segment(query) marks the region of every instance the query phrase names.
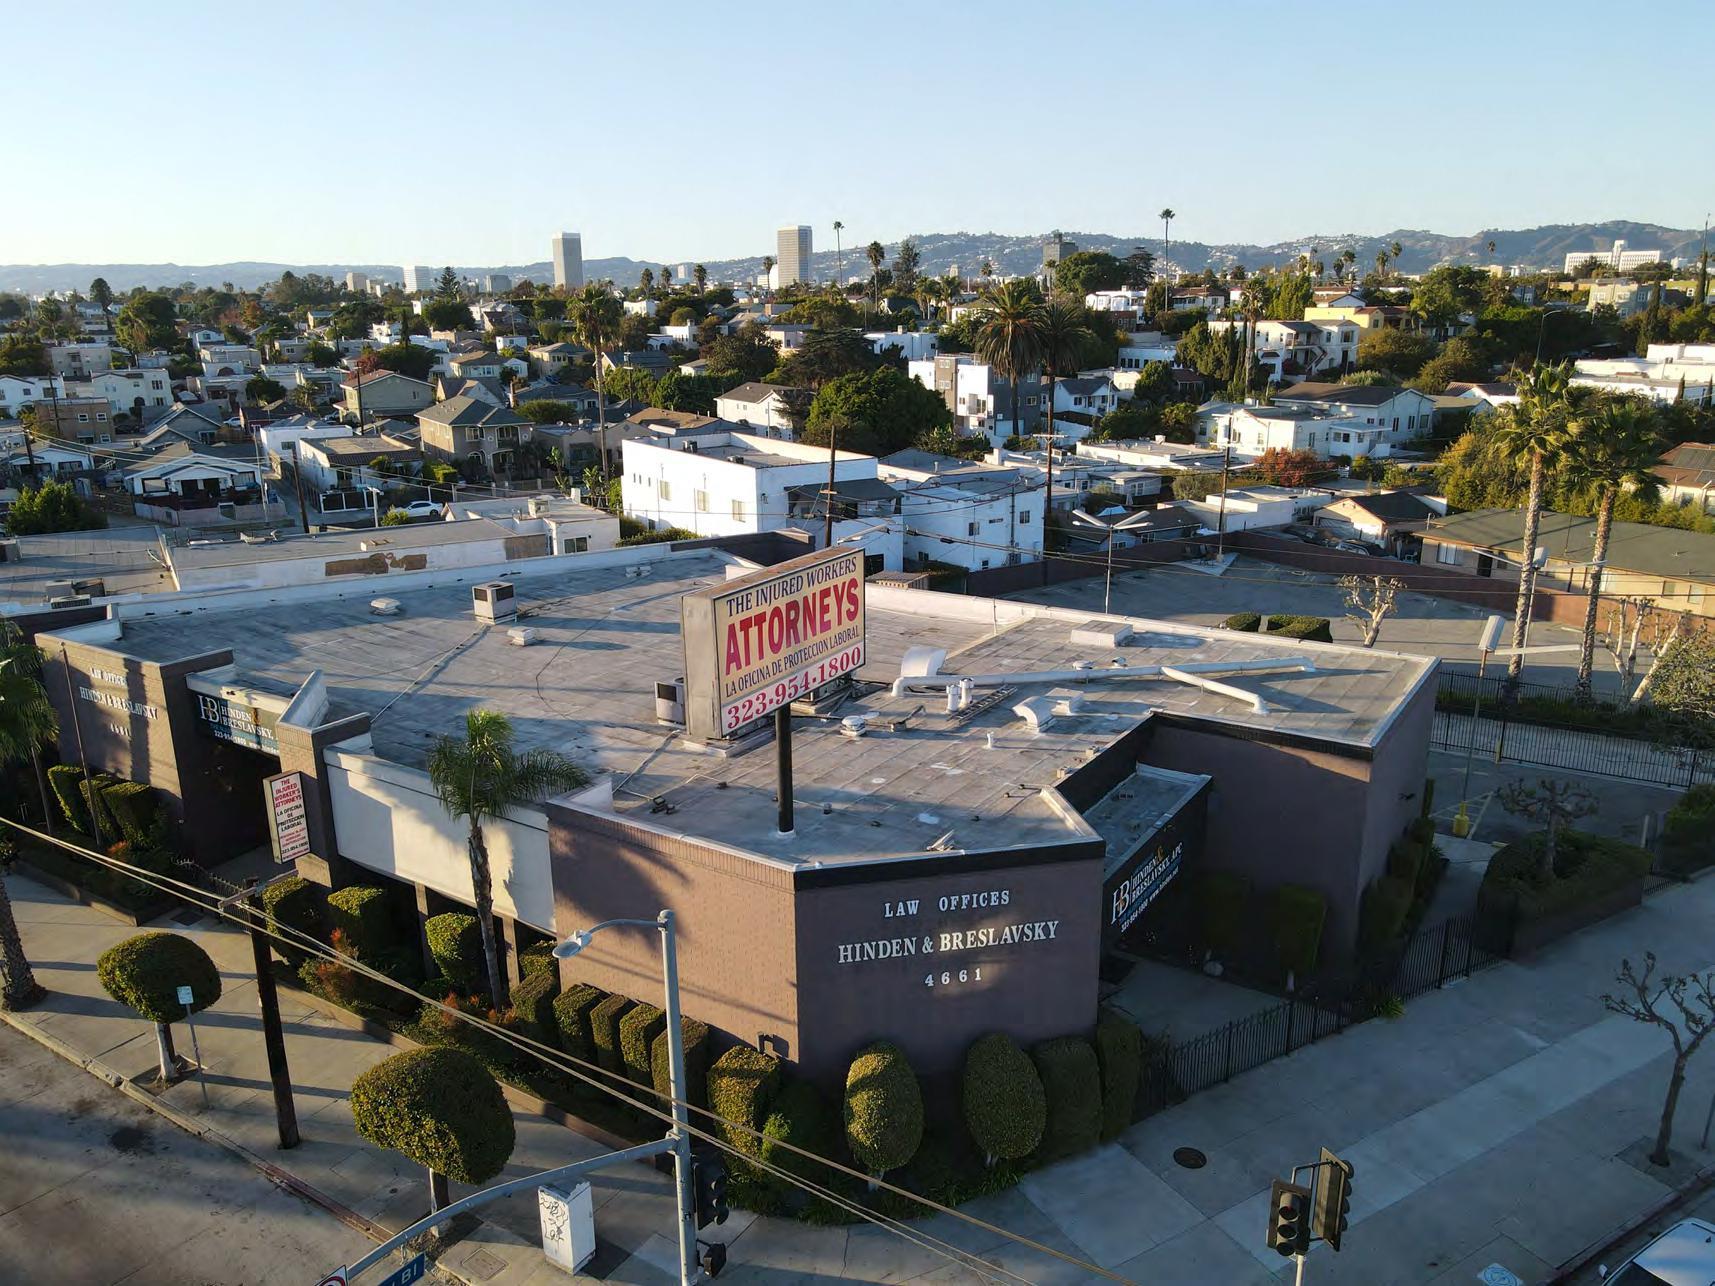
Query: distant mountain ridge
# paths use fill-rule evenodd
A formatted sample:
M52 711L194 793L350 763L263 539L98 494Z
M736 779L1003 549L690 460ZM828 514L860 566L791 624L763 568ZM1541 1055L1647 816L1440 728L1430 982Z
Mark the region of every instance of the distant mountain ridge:
M1265 245L1170 240L1169 259L1182 269L1225 268L1239 262L1249 269L1288 263L1306 253L1330 266L1346 249L1354 252L1360 272L1370 269L1378 252L1400 243L1399 270L1416 274L1443 263L1522 265L1535 268L1560 268L1567 254L1606 251L1618 238L1634 249L1661 249L1664 259L1696 257L1702 232L1622 219L1597 223L1556 224L1521 230L1491 229L1464 236L1404 228L1377 235L1348 233L1307 235ZM115 291L182 284L254 288L278 278L282 272L319 273L340 280L350 270L397 284L402 278L399 264L294 264L242 261L212 265L112 264L0 265L0 290L38 293L53 290L86 290L93 277L104 277ZM1016 237L995 232L913 233L924 274L942 275L955 269L974 278L986 259L1000 276L1034 272L1049 234ZM1124 256L1140 245L1159 257L1162 247L1160 226L1134 237L1066 230L1063 235L1082 250L1101 250ZM659 274L664 261L616 257L585 260L586 276L632 286L645 266ZM551 281L551 264L545 260L515 265L452 265L460 274L477 278L497 272L519 280ZM703 262L712 280L749 278L761 272L760 255ZM843 248L843 268L846 279L868 275L863 242ZM823 247L813 254L812 269L820 279L836 275L836 251ZM898 240L885 243L889 259L898 250ZM667 261L675 270L686 261Z

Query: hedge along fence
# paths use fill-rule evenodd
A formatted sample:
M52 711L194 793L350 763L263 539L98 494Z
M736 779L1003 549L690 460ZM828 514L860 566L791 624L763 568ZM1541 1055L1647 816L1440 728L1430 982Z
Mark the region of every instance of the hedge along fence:
M525 976L510 990L514 1014L528 1036L541 1043L552 1046L558 1043L558 1034L554 1004L561 990L557 970L535 972Z
M633 1083L648 1088L653 1088L652 1060L651 1055L653 1040L664 1033L665 1023L664 1011L660 1007L644 1002L639 1002L620 1019L617 1030L621 1060L626 1075Z
M707 1078L708 1106L717 1118L716 1128L729 1145L743 1155L756 1158L761 1156L760 1142L749 1130L762 1130L779 1089L781 1070L778 1058L744 1046L736 1046L723 1053L710 1067Z
M711 1032L707 1024L695 1019L681 1016L681 1035L685 1065L684 1098L695 1107L708 1108L709 1047ZM670 1054L668 1036L663 1023L663 1029L653 1040L651 1046L651 1077L654 1090L665 1099L670 1099Z
M110 787L120 784L118 779L103 773L98 773L79 782L77 788L89 814L99 826L102 839L109 844L124 838L117 823L105 802L104 793Z
M439 972L462 995L473 994L482 989L486 974L486 964L482 946L479 922L475 916L467 912L453 911L429 917L424 923L424 933L430 954Z
M859 1053L849 1066L843 1105L843 1118L847 1142L854 1156L868 1173L877 1177L910 1162L923 1142L924 1112L921 1090L916 1076L903 1052L889 1042L876 1042Z
M1143 1033L1136 1023L1114 1012L1104 1010L1098 1019L1094 1043L1101 1080L1102 1108L1101 1138L1105 1141L1116 1138L1134 1120L1143 1059Z
M1311 974L1317 964L1326 912L1326 900L1319 891L1303 886L1287 884L1276 889L1272 898L1271 917L1274 940L1281 966L1290 974L1301 977Z
M1234 954L1244 945L1245 927L1245 912L1252 894L1251 881L1242 874L1225 871L1209 871L1202 874L1195 885L1195 899L1198 922L1203 941L1217 952L1224 955Z
M1046 1124L1047 1105L1044 1087L1034 1064L1010 1036L997 1032L980 1037L967 1051L962 1079L963 1113L969 1133L990 1166L998 1160L1017 1160L1032 1154L1040 1144Z
M1046 1125L1036 1159L1046 1161L1074 1155L1098 1144L1104 1123L1100 1071L1096 1053L1087 1041L1071 1036L1044 1041L1030 1051L1045 1091L1047 1108Z
M595 1063L595 1052L591 1034L590 1014L593 1009L607 998L607 993L587 983L579 983L564 991L553 1000L551 1007L560 1047L575 1059L585 1063Z
M598 1065L609 1072L625 1075L625 1069L619 1041L619 1023L634 1003L630 998L615 993L607 996L589 1011L589 1018L592 1048Z
M352 886L332 892L326 899L331 930L342 933L356 958L371 963L397 950L398 942L384 889L372 886Z

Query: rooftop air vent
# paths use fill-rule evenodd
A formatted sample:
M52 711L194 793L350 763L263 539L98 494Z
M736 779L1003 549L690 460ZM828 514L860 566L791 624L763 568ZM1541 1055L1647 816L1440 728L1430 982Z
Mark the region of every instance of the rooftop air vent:
M402 607L398 599L387 597L378 597L370 601L370 609L373 614L381 616L394 616L399 614Z
M503 581L489 581L472 586L473 610L476 619L492 623L515 619L517 614L514 585Z
M840 724L840 731L846 737L855 739L863 736L867 732L868 720L867 715L857 714L842 718Z
M1123 646L1133 634L1131 625L1121 622L1091 620L1073 628L1070 639L1071 644L1076 647L1110 648Z
M515 646L528 646L534 642L537 636L537 631L530 627L515 627L507 630L507 636L510 643Z

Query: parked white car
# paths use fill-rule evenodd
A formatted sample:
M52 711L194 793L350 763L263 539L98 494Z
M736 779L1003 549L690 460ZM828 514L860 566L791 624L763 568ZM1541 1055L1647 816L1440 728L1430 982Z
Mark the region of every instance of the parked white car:
M1698 1219L1686 1219L1666 1231L1617 1268L1610 1271L1605 1265L1599 1269L1605 1286L1708 1286L1715 1281L1715 1225Z
M440 518L443 513L443 506L436 502L428 500L416 500L404 506L402 511L411 519Z

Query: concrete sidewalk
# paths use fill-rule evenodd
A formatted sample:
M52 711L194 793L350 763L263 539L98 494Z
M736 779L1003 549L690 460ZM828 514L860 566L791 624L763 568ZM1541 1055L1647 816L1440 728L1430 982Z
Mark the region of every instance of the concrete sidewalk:
M1714 961L1715 880L1674 888L1523 963L1505 963L1411 1002L1403 1019L1365 1023L1135 1125L1118 1143L1031 1174L1019 1188L970 1204L969 1214L1141 1282L1271 1283L1289 1266L1262 1245L1266 1186L1328 1145L1356 1162L1352 1228L1342 1254L1317 1253L1317 1282L1407 1283L1468 1281L1493 1262L1533 1281L1651 1206L1712 1157L1695 1146L1715 1082L1715 1056L1691 1064L1675 1142L1686 1161L1665 1174L1643 1160L1666 1083L1666 1039L1604 1010L1599 1000L1620 958L1654 949L1667 969L1709 968ZM177 1085L158 1100L181 1123L285 1171L360 1224L396 1230L424 1213L424 1175L413 1165L356 1137L345 1094L353 1078L392 1051L292 991L282 994L303 1145L278 1151L245 936L189 912L159 925L195 937L222 967L226 996L197 1022L211 1105L205 1110L195 1081ZM150 1027L103 995L93 973L98 953L135 931L14 875L8 879L28 950L50 995L36 1010L5 1018L70 1057L142 1081L154 1067ZM731 1249L724 1282L976 1280L979 1273L875 1226L821 1227L737 1212L712 1235ZM631 1163L595 1182L599 1251L593 1280L669 1283L675 1260L670 1185L653 1168ZM492 1205L483 1229L441 1262L464 1281L506 1284L565 1281L540 1258L533 1193ZM1032 1281L1087 1281L1089 1273L943 1215L913 1225ZM504 1177L518 1177L606 1149L551 1121L517 1112L518 1144ZM1209 1162L1195 1171L1175 1164L1174 1149L1200 1148ZM331 1266L304 1264L306 1278Z

